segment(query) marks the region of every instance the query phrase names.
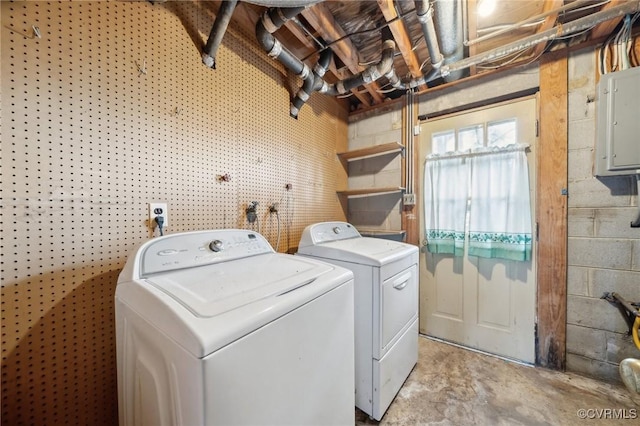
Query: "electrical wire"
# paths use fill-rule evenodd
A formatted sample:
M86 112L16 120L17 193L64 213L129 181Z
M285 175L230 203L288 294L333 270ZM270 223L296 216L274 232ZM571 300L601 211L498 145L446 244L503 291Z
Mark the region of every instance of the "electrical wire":
M280 223L280 219L278 211L276 209L275 213L277 221L277 233L276 246L275 251L278 252L279 250L280 238L281 228Z
M351 37L358 35L365 34L372 32L379 31L387 27L391 24L399 20L403 19L411 13L415 12L415 8L409 10L402 14L399 14L394 18L377 27L357 31L345 35L325 44L323 48L308 55L301 59L303 62L314 55L322 53L325 50L331 47L331 46Z

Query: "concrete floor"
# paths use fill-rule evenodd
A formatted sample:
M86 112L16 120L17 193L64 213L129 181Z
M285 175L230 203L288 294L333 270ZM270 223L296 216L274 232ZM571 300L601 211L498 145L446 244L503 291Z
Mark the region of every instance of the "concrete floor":
M369 419L365 413L356 409L356 425L492 425L581 425L587 424L601 425L640 424L640 395L632 396L623 385L606 383L575 374L557 372L518 364L425 338L421 336L419 340L419 358L418 363L383 418L379 423ZM587 420L579 417L579 410L586 410Z

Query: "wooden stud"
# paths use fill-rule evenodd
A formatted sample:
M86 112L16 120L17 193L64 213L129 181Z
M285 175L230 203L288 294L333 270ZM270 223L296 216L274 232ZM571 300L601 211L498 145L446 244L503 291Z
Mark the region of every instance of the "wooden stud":
M543 56L540 63L540 133L538 145L536 220L538 225L537 282L537 329L536 364L544 367L564 371L566 358L567 259L567 201L568 173L567 169L568 137L568 70L567 51L563 50Z
M331 42L339 39L347 35L336 21L331 13L325 4L321 3L307 9L301 13L309 23L325 40ZM358 62L358 57L357 50L353 44L349 39L344 39L334 45L333 50L336 54L354 75L361 71ZM381 103L383 100L382 95L377 91L381 88L375 81L365 86L375 103Z

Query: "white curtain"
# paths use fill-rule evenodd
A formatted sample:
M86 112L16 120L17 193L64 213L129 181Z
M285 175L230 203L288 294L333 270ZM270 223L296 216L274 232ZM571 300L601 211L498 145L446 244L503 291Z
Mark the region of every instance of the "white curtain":
M471 178L469 217L469 255L492 258L500 258L523 261L531 259L531 244L532 240L529 174L525 150L526 146L512 145L506 148L490 149L470 158Z
M450 253L456 256L462 256L464 252L465 228L465 219L468 199L469 177L469 170L466 163L467 159L460 157L441 157L437 155L430 155L425 162L424 187L425 235L429 252L436 253Z
M526 261L531 259L531 212L528 168L525 151L528 145L511 145L505 148L482 148L467 152L428 156L425 165L424 185L425 235L429 252L436 253L449 253L459 256L463 255L468 234L468 255ZM469 228L465 226L467 211L469 215Z

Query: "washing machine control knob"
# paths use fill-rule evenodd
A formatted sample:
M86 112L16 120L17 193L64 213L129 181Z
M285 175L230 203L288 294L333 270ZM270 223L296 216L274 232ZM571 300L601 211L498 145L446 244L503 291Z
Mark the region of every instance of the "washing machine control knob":
M340 228L336 226L336 227L333 228L333 232L336 234L338 234L342 231L341 230Z
M224 249L224 245L222 241L217 239L210 242L209 247L212 251L217 252L221 251Z

